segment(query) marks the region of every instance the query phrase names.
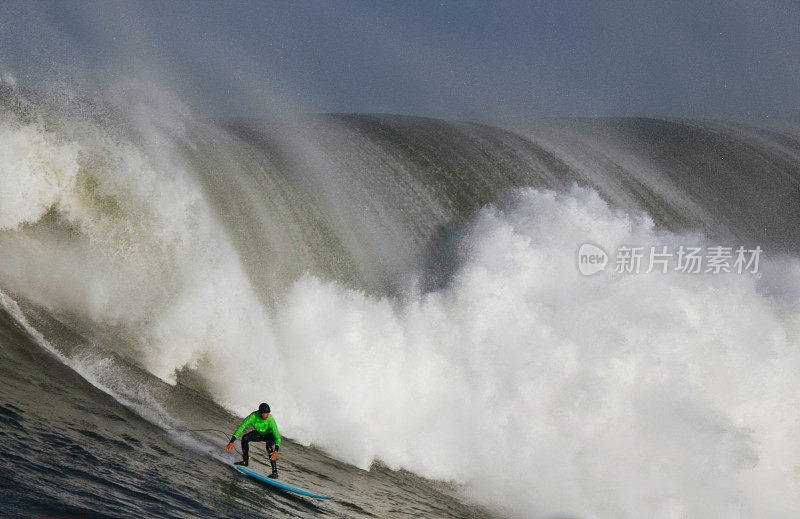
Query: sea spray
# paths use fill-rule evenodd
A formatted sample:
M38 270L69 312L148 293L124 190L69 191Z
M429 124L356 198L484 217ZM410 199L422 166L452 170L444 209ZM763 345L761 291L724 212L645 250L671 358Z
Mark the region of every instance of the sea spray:
M404 300L377 298L308 276L296 282L275 320L288 378L285 397L293 404L284 419L297 439L323 446L336 456L365 467L374 459L430 477L466 483L470 495L523 516L630 517L730 517L789 516L800 504L794 473L800 465L800 449L791 446L800 426L798 407L796 322L788 321L754 276L668 273L584 277L578 272L574 256L578 244L587 239L614 248L623 244L661 245L698 244L701 236L659 232L646 215L632 216L612 210L592 191L576 188L566 195L523 189L501 206L480 210L460 241L460 267L447 288Z

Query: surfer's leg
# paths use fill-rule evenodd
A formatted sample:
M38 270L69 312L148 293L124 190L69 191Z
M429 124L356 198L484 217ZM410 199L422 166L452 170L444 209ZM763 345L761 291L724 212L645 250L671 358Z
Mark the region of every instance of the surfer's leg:
M255 438L261 434L256 431L251 431L246 434L242 435L240 441L242 449L243 457L243 461L246 467L249 460L249 441L259 441L259 438Z
M271 459L271 454L273 453L275 445L274 444L274 438L270 437L270 439L266 441L266 447L268 454L268 459L270 460L270 464L272 469L272 474L268 477L274 478L278 477L277 465L277 461Z

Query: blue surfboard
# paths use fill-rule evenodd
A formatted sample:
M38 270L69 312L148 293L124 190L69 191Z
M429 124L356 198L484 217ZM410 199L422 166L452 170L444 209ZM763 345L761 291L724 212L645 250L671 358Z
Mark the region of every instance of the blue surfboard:
M263 475L242 466L234 465L236 469L243 473L260 481L281 489L301 495L315 498L326 499L334 499L330 496L326 496L312 493L283 483L274 479L269 478Z

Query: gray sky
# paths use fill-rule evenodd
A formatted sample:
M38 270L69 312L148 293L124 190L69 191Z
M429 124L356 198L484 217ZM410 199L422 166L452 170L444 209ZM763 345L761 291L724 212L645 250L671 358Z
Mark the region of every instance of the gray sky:
M256 115L278 111L329 112L383 112L463 119L527 119L549 116L656 115L698 117L747 118L797 116L800 112L800 1L751 1L629 2L556 0L545 2L433 2L411 1L365 2L142 2L136 3L52 2L1 3L0 8L0 72L13 74L21 85L37 85L57 81L92 90L130 79L152 81L172 89L196 110L213 116Z

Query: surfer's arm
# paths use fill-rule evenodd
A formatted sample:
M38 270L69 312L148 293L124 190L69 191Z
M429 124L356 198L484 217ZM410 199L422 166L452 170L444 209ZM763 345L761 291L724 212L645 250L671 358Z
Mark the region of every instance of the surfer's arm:
M275 450L278 451L281 444L281 438L277 426L276 422L273 417L270 421L270 428L274 438L275 442Z
M247 426L251 425L255 417L255 413L251 413L251 414L247 416L233 434L229 443L233 443L241 433L245 430Z

